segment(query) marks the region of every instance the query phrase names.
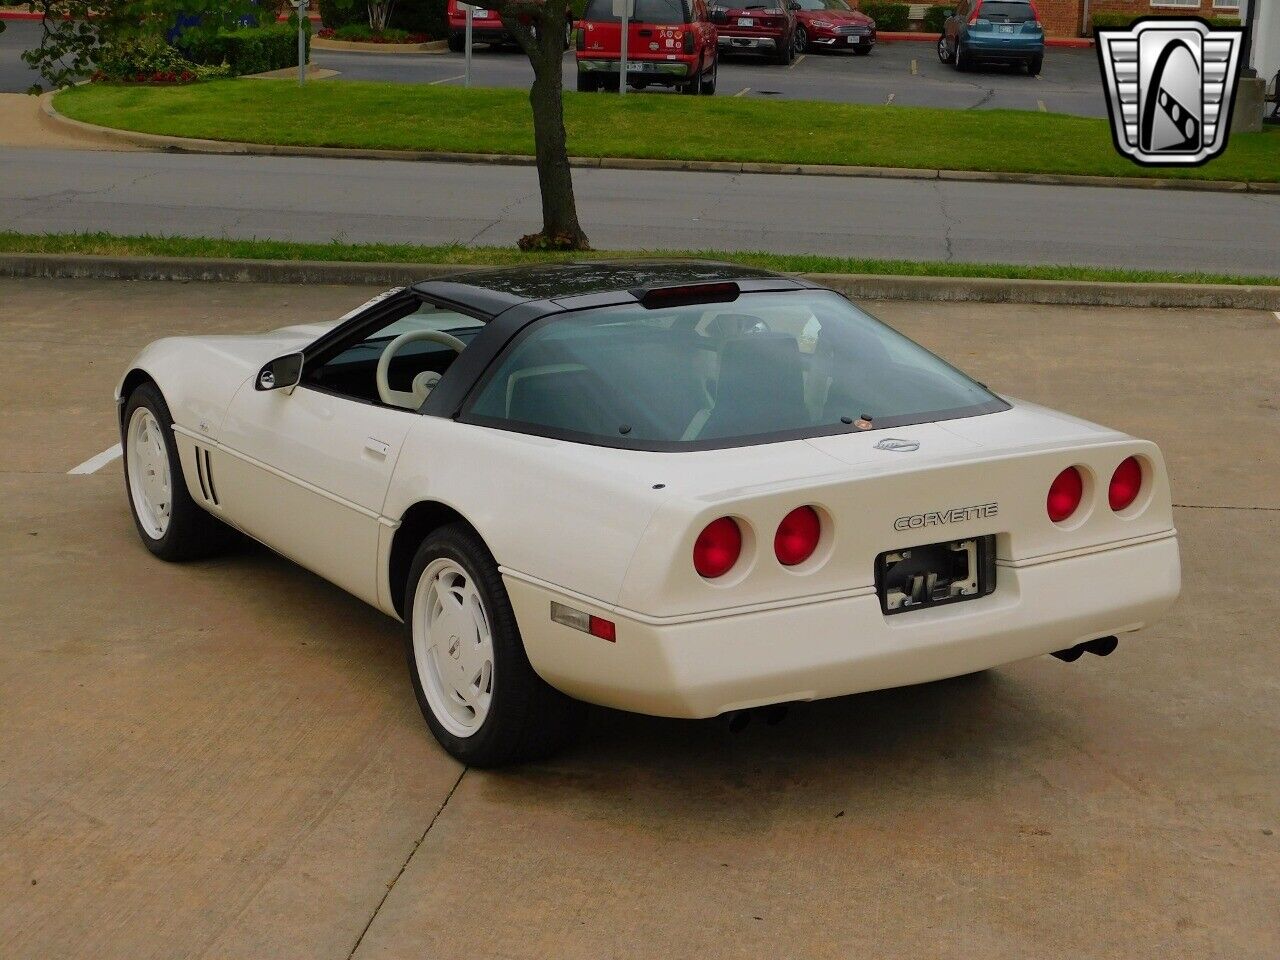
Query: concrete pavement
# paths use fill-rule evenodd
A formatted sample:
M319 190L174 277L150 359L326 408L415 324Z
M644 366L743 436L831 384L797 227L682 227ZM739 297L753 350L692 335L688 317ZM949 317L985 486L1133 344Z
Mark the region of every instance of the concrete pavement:
M550 763L504 772L463 771L436 748L416 711L396 624L260 548L199 565L169 566L152 559L135 540L116 463L86 477L65 472L115 442L110 387L134 351L156 335L200 331L250 331L339 313L367 298L369 288L0 280L0 491L0 853L0 955L6 960L187 958L635 958L886 957L1272 960L1280 951L1280 727L1275 650L1280 603L1266 578L1280 561L1280 452L1275 371L1280 325L1271 313L886 303L870 309L996 388L1156 439L1170 462L1184 562L1184 596L1172 614L1104 659L1025 661L984 676L797 707L785 724L730 734L722 726L597 713L583 743Z
M573 173L580 216L597 248L762 250L889 258L1104 266L1274 275L1280 271L1280 196L968 182L579 169ZM312 241L508 244L541 224L536 175L532 168L439 163L295 158L98 153L0 148L0 224L28 232L104 230L124 234L146 233Z

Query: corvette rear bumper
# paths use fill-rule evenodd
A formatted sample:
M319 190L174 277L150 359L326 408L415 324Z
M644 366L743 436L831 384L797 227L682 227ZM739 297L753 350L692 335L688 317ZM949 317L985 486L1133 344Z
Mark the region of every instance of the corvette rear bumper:
M820 699L956 676L1059 650L1092 638L1135 631L1154 620L1172 604L1181 588L1177 537L1172 531L1158 538L1084 554L997 567L997 588L989 597L886 618L873 588L837 599L669 623L639 618L568 595L505 570L504 576L532 665L545 680L573 697L625 710L664 716L698 718L771 703ZM616 622L616 642L611 643L550 621L549 606L554 599Z

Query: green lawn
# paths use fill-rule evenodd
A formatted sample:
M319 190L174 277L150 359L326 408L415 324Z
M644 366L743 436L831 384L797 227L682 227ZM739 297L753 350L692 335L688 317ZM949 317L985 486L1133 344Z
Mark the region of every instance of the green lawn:
M1022 111L969 111L802 102L768 102L727 97L619 96L565 93L570 153L576 156L803 163L1280 182L1280 129L1232 137L1228 152L1205 166L1189 169L1139 167L1115 153L1106 120ZM91 123L152 133L275 144L532 154L531 112L524 91L355 82L315 82L303 88L284 82L225 80L179 87L150 87L91 84L60 92L55 105L68 116Z
M1142 283L1217 283L1280 286L1280 277L1141 271L1068 266L1037 266L867 259L816 255L749 252L655 250L643 251L593 251L585 254L523 253L511 247L427 246L392 244L299 243L274 241L146 236L119 236L106 233L55 234L27 234L0 230L0 253L28 253L155 257L187 257L344 262L475 265L504 265L584 259L622 259L648 257L676 257L720 260L784 272L1106 281Z

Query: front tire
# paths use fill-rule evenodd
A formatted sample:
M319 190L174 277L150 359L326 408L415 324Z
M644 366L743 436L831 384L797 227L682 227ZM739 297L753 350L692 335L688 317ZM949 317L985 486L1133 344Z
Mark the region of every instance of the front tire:
M809 47L809 41L806 29L798 24L794 33L794 41L793 45L797 54L806 53Z
M941 35L938 42L937 54L940 61L945 64L952 63L954 56L947 43L945 35Z
M447 752L463 763L478 767L491 767L543 758L559 750L580 728L585 707L546 684L531 668L508 596L491 553L472 529L458 522L433 531L420 546L408 576L405 609L407 659L415 694L430 730Z
M142 542L152 554L166 561L175 562L205 558L221 552L236 538L232 530L196 503L189 494L173 432L173 421L163 396L154 383L144 383L135 389L126 402L122 443L126 487L131 513Z

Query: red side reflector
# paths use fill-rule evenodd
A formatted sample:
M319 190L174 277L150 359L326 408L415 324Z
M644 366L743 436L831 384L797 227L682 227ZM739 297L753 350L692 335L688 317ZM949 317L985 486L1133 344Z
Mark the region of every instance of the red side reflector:
M731 302L736 300L741 293L737 284L732 282L712 282L665 287L643 288L631 291L643 306L648 309L709 303Z
M616 642L616 627L614 623L603 618L592 615L589 619L589 633L592 635L610 642Z

